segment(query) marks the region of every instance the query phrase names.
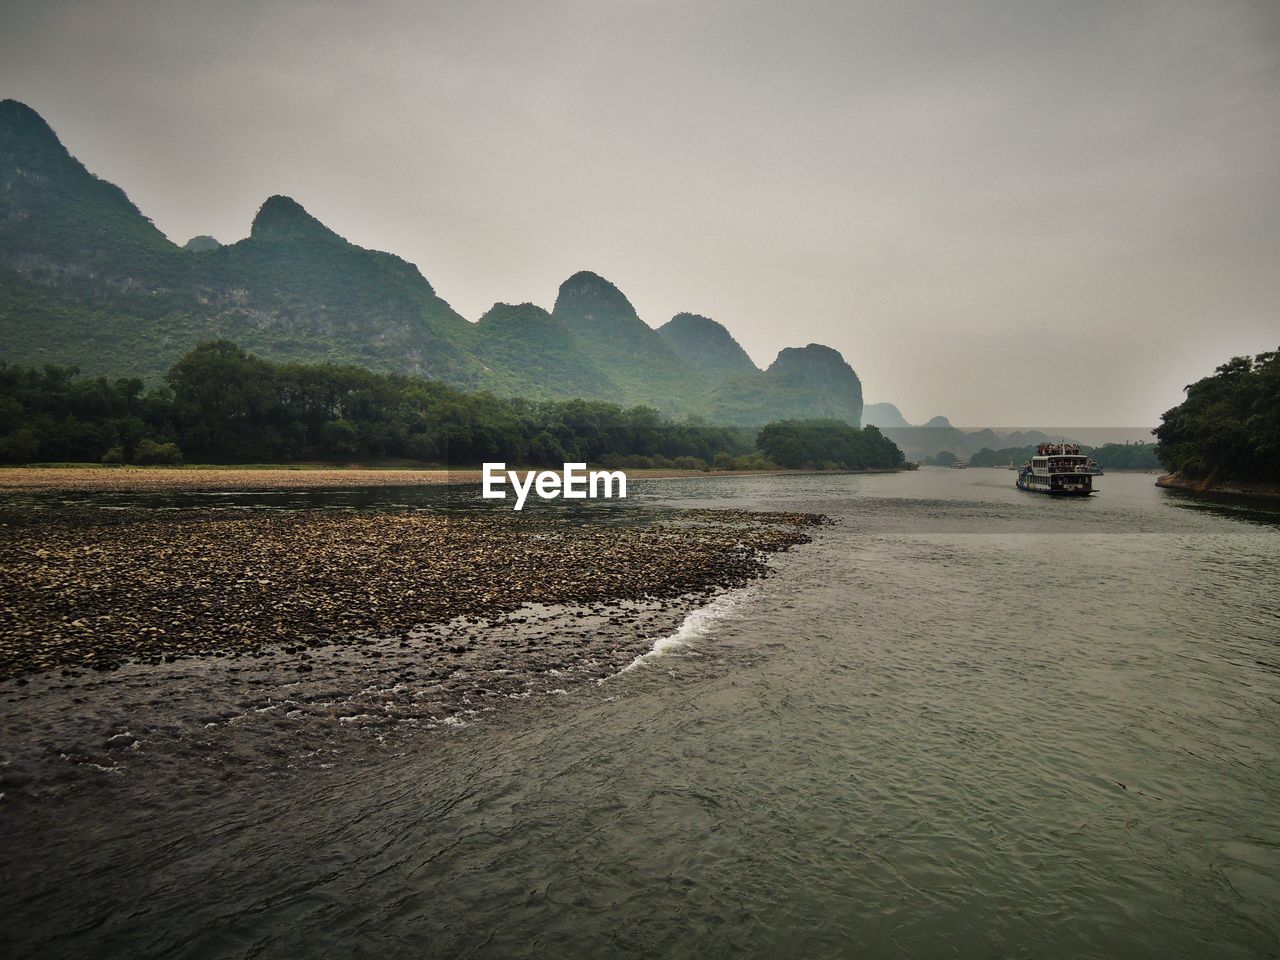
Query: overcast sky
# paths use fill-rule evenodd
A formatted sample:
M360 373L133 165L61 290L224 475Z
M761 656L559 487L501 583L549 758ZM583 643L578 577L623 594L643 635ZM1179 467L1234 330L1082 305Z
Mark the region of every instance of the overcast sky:
M721 320L761 366L785 346L818 341L838 348L861 376L868 401L893 400L914 423L941 412L960 425L1152 425L1188 384L1231 355L1280 347L1280 2L929 2L828 3L567 0L563 2L66 2L0 2L0 94L34 106L93 173L117 183L177 243L206 232L227 243L246 236L254 211L270 193L289 194L347 239L413 260L444 298L473 320L496 301L552 304L560 281L584 268L615 281L653 327L686 309Z

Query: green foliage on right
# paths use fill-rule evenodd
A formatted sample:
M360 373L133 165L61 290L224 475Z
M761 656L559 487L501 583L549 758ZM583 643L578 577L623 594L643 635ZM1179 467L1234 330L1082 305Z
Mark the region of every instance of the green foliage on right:
M1158 440L1157 453L1164 466L1185 479L1214 482L1221 480L1280 483L1280 351L1261 353L1254 357L1237 357L1216 368L1215 374L1186 387L1186 400L1162 415L1162 423L1154 432Z

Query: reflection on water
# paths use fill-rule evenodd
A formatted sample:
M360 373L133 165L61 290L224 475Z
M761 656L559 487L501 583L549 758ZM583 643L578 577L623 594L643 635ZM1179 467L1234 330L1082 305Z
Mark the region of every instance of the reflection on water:
M777 562L777 575L677 635L686 641L603 683L527 705L504 720L422 737L369 764L334 753L323 768L290 777L288 747L261 775L211 787L208 779L110 784L91 806L50 808L6 835L1 902L14 951L56 956L629 956L1261 957L1280 954L1280 545L1273 509L1205 506L1153 488L1150 476L1108 473L1094 499L1062 501L1014 490L1007 472L972 469L885 476L750 477L639 482L624 509L693 506L822 511L841 521ZM422 506L414 495L379 490L354 503L329 490L313 506Z

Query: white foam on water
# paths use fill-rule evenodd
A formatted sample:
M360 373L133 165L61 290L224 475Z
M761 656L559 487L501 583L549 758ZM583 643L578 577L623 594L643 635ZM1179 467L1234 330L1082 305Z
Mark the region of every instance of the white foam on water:
M637 657L616 675L626 673L644 664L686 647L693 641L705 635L718 623L728 618L750 595L750 587L724 593L706 605L690 612L675 632L656 640L649 651Z

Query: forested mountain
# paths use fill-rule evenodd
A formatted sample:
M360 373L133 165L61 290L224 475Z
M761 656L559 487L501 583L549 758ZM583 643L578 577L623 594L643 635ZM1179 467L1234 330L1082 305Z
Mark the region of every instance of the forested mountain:
M579 272L564 282L551 314L533 304L496 305L478 323L470 323L441 298L416 266L396 256L352 245L287 196L272 196L258 210L247 238L225 245L201 235L180 246L166 238L116 186L94 176L68 152L45 121L26 105L10 100L0 102L0 358L12 363L73 365L88 375L130 376L155 384L176 360L199 343L221 337L271 361L352 364L373 370L423 376L459 389L541 399L590 398L631 405L645 404L674 417L695 414L726 424L755 425L782 418L834 417L858 425L862 404L859 378L836 351L818 345L784 350L766 372L758 370L724 327L704 317L682 313L658 331L644 322L617 286L591 272Z
M703 316L689 313L680 313L658 329L657 333L685 363L712 387L732 378L757 373L758 369L745 351L722 324Z
M552 316L562 322L586 357L622 389L626 402L646 404L667 413L689 413L702 408L704 386L654 329L640 319L630 302L615 285L588 270L573 275L560 286Z
M512 305L499 303L494 305L476 324L472 341L473 351L482 364L486 385L499 395L524 397L530 399L567 399L581 396L621 403L623 391L580 347L562 320L533 304Z
M784 348L767 370L728 380L713 391L706 406L713 421L734 424L756 424L775 419L838 419L854 425L860 424L863 405L861 384L856 374L837 351L817 343L801 348Z
M479 366L464 348L472 326L440 299L414 266L390 254L362 249L343 240L287 197L271 197L260 207L247 239L225 246L198 243L185 250L165 238L115 186L93 176L65 150L51 129L35 112L13 100L0 103L0 338L6 359L35 363L73 363L86 372L157 378L176 358L200 342L220 335L266 356L313 361L340 361L417 373L467 387L481 384Z

